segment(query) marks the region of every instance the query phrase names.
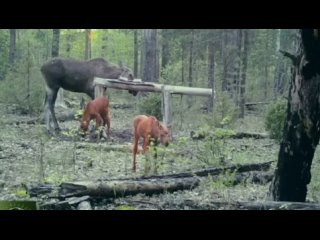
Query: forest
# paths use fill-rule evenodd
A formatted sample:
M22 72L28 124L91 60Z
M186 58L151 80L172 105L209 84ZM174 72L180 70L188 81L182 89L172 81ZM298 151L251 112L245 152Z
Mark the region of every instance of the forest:
M320 46L319 29L0 29L0 36L0 186L0 203L20 202L19 208L26 209L33 204L40 210L135 210L244 209L320 209L320 154L317 147L320 135L319 82ZM98 58L103 59L120 69L129 69L134 77L132 84L146 83L161 86L157 91L136 91L109 87L102 93L109 101L111 132L106 136L100 134L104 127L97 127L95 119L89 122L88 134L83 135L80 128L85 108L92 100L87 92L67 90L62 78L58 79L57 98L53 104L60 131L52 134L48 130L47 120L51 91L43 69L53 63L53 59L69 59L84 62L91 62ZM136 172L132 171L134 134L133 120L138 115L153 116L169 128L170 145L150 143L149 151L140 152L143 142L140 138L136 164ZM107 78L91 71L93 77ZM81 77L71 71L76 82ZM126 82L121 79L109 77L121 83ZM197 89L201 89L207 94L198 94ZM78 67L80 72L85 71L85 67Z

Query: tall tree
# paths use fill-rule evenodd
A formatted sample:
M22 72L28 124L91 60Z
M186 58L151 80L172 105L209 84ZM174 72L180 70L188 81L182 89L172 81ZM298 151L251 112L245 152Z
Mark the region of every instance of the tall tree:
M215 52L214 45L214 30L209 30L209 34L208 51L208 88L212 89L212 94L208 101L208 111L211 112L212 112L213 109L215 96L214 97L215 91L214 75L215 65L215 55L214 50Z
M296 55L284 54L292 59L294 67L288 101L287 113L283 137L280 146L278 161L273 180L270 186L270 192L273 199L277 201L297 201L302 202L306 200L307 190L307 186L310 182L311 178L311 174L310 170L315 150L319 142L320 132L320 103L319 105L320 94L320 29L300 29L301 42Z
M249 31L250 30L246 29L244 31L243 29L244 46L243 51L241 55L241 72L240 91L240 118L244 118L245 102L245 96L246 82L247 64L248 55L249 39Z
M58 57L59 55L60 36L60 29L53 29L52 42L52 47L51 56L54 57ZM57 99L55 103L55 106L61 106L65 107L64 100L64 92L62 88L60 88L57 95Z
M138 78L138 63L139 65L138 60L138 30L136 30L138 29L134 30L134 74L135 78Z
M167 65L169 61L170 55L169 42L170 44L170 31L167 29L163 29L162 32L162 59L161 66L163 70Z
M283 62L282 55L280 55L279 51L281 48L281 29L277 29L277 39L276 46L277 62L275 71L274 84L274 96L276 97L280 94L281 88L282 79L283 73Z
M15 62L16 52L16 29L10 29L10 39L9 56L9 65L12 66L13 66L14 62Z
M60 35L60 29L53 29L52 46L52 57L56 57L59 56L59 51Z
M87 60L91 59L91 29L85 29L85 60Z
M264 98L267 99L268 95L268 90L269 86L268 79L268 73L269 59L268 54L265 54L265 61L264 65L265 63L264 69L265 73L264 90ZM267 50L269 47L269 31L267 28L266 32L265 49Z
M159 56L157 52L157 30L155 29L143 29L143 42L142 51L141 72L141 76L143 81L158 82L159 74L159 66L156 66L160 63L157 59Z
M194 30L192 29L190 34L191 36L190 35L189 48L189 70L188 83L189 87L192 87L193 83L192 85L193 69L193 54L194 38Z
M243 30L241 29L237 29L235 33L236 41L236 55L234 60L233 79L233 91L234 101L238 106L239 104L240 81L241 63L242 45L242 34Z
M228 65L227 56L227 46L228 38L227 31L225 28L222 32L221 52L223 64L222 82L222 91L227 91L227 69Z

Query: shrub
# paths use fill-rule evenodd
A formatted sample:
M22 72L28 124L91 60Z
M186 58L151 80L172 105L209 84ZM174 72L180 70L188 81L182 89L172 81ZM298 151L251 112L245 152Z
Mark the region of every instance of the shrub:
M0 101L4 103L17 105L17 110L23 113L39 113L43 108L45 92L45 85L38 66L29 66L29 75L30 91L28 94L28 86L27 63L21 61L16 64L15 68L8 72L5 79L0 82Z
M238 109L230 96L228 92L221 92L217 97L214 110L212 114L207 117L207 122L211 127L224 128L231 128L234 124L237 118L238 114Z
M143 98L141 102L140 100L139 106L140 114L143 114L155 116L158 120L162 121L161 104L161 95L159 94L151 94L151 92L148 96L144 97Z
M269 133L271 138L275 139L279 142L282 138L285 119L287 106L287 101L280 99L270 105L265 119L265 127L266 129Z

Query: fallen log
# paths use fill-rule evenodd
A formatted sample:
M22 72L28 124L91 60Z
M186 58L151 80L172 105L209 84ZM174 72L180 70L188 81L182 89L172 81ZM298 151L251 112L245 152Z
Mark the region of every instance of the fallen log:
M271 103L269 102L251 102L249 103L245 103L245 107L249 110L254 110L257 105L265 105Z
M314 203L292 202L286 202L264 201L240 202L241 201L229 202L225 202L211 201L202 203L191 199L185 199L176 203L171 201L165 201L161 203L162 209L187 209L185 208L196 210L320 210L320 204Z
M158 193L178 191L177 190L191 189L199 185L199 179L196 177L205 177L209 175L218 175L227 171L237 171L233 185L246 181L247 182L252 182L264 184L270 181L272 177L272 174L268 174L264 177L257 178L258 173L254 173L250 175L245 175L240 173L251 171L257 171L268 170L273 161L269 162L241 165L235 165L224 167L207 169L190 172L164 175L156 175L147 177L143 177L135 179L130 178L118 179L101 179L96 182L78 182L62 183L58 188L51 185L33 186L28 190L29 194L33 196L49 193L56 188L59 192L59 196L64 198L66 197L88 195L92 196L115 197L138 194L139 193L143 193L149 195ZM66 202L62 202L63 207L65 207Z
M233 135L232 136L231 134L229 138L236 139L249 138L262 139L269 138L269 135L265 133L261 133L247 132L238 132ZM195 131L191 131L190 133L190 137L194 140L199 140L204 139L210 134L200 133L196 133Z
M184 178L197 176L200 177L206 177L209 175L218 175L224 173L228 171L235 171L238 173L252 171L265 171L269 170L271 165L274 161L271 161L262 163L245 164L243 165L237 164L224 167L210 168L194 171L189 172L172 174L164 175L156 175L145 177L141 177L141 179L156 179L175 178Z
M116 104L116 103L114 104L110 103L110 107L114 109L132 109L133 107L133 105L129 104Z
M44 118L42 117L38 117L36 118L32 118L32 119L16 121L8 123L10 125L30 124L44 124ZM57 113L56 116L57 120L61 122L69 121L74 120L75 120L75 112L71 111L72 112L67 112Z
M98 197L107 197L111 198L118 197L123 197L129 195L133 195L141 193L144 194L149 195L188 189L189 190L194 188L198 186L200 181L199 179L192 177L188 178L184 178L178 179L173 178L159 179L141 179L101 181L97 182L79 182L61 183L59 193L61 197L79 196L86 195Z
M129 152L131 152L131 145L107 145L103 144L89 143L85 142L87 143L77 143L76 148L79 149L83 149L87 148L93 150L98 150L96 151L102 150L107 152L112 151Z
M234 136L230 137L236 139L247 138L264 139L269 137L269 135L265 133L261 133L247 132L240 132L236 133Z
M238 209L257 210L320 210L320 204L313 203L293 202L286 202L264 201L255 201L253 202L210 202L210 205L215 206L219 208L223 207L226 208Z
M80 204L85 201L89 200L91 198L88 196L83 196L81 197L72 197L68 199L62 201L50 203L47 203L40 205L40 209L43 210L72 210L73 208L76 209L76 208L74 205Z
M259 184L263 185L268 183L271 182L272 179L274 174L271 172L249 171L251 172L248 172L236 173L235 178L232 182L233 187L234 186L238 184L244 183L245 184L250 183Z

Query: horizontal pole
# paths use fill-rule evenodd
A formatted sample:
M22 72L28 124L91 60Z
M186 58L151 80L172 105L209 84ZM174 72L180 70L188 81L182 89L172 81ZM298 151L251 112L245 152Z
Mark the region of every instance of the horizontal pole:
M114 79L108 79L100 78L96 77L94 80L94 84L97 85L103 86L109 88L121 89L126 90L146 91L149 92L161 92L162 86L165 86L168 91L172 94L179 94L199 96L211 96L212 94L212 89L204 88L187 87L181 86L176 86L160 84L151 82L133 81L132 82Z

